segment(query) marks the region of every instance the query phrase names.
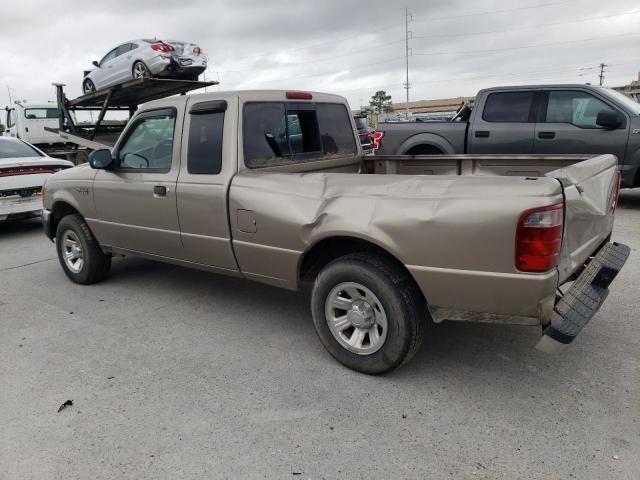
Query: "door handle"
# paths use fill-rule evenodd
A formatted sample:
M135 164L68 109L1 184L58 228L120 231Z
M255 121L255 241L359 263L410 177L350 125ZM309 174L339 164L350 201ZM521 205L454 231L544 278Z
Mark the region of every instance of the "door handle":
M490 136L490 132L488 131L475 131L475 137L482 138L487 138Z
M543 139L554 139L556 134L555 132L541 131L542 132L538 132L538 138Z
M161 197L159 196L165 197L168 191L167 187L163 185L155 185L153 188L153 193L155 197Z

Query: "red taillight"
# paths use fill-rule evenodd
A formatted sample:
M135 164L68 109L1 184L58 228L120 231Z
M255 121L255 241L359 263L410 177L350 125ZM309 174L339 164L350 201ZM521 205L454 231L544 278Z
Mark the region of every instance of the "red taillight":
M157 51L168 53L174 51L174 47L168 44L164 43L155 43L151 45L152 50Z
M563 203L527 211L520 217L516 234L516 269L527 272L547 272L556 266L559 260L562 242L564 215Z
M312 100L312 94L307 92L291 91L287 92L286 93L286 97L287 99L308 100Z
M615 189L612 200L611 205L611 214L615 213L618 203L621 186L621 174L619 170L617 172Z
M373 149L377 151L381 148L381 143L384 136L384 131L375 131L373 137Z
M202 51L200 47L194 47L193 49L193 53L196 55L201 55L202 53Z

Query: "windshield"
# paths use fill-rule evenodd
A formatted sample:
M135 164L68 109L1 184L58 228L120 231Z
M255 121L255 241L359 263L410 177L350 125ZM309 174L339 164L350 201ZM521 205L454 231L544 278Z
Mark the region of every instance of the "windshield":
M27 144L21 141L0 141L0 159L11 158L39 157L43 155L35 149Z
M608 88L603 88L602 93L614 100L631 112L636 115L640 115L640 103L637 102L632 98L618 91Z

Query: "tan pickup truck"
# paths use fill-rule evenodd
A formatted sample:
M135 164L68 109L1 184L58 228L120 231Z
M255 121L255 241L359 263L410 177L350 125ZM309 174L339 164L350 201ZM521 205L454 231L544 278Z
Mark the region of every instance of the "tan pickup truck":
M314 324L324 346L339 362L364 373L381 373L402 365L418 350L428 319L511 323L542 326L539 348L552 351L571 342L604 302L609 285L626 260L630 249L610 241L619 186L616 157L526 156L430 156L364 157L345 98L321 93L273 91L248 91L179 96L142 105L112 150L95 150L87 164L51 176L43 189L45 233L55 242L62 269L72 281L86 285L106 278L112 255L133 255L257 281L292 290L313 281L311 308Z

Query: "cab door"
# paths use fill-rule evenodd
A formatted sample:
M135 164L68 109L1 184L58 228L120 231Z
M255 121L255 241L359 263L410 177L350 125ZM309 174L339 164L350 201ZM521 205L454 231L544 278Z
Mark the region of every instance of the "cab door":
M534 153L541 154L614 154L621 163L624 159L629 133L628 121L625 114L604 100L587 91L572 89L570 90L550 90L545 93L545 107L536 126ZM623 121L616 129L607 129L600 127L597 123L598 114L603 111L616 112Z
M114 170L99 170L95 178L93 188L96 209L95 230L102 244L141 253L179 259L184 258L184 249L181 242L176 201L176 186L179 168L182 113L179 107L143 111L134 118L114 150Z
M468 148L468 153L475 154L529 154L533 152L533 143L535 125L534 112L534 105L535 91L531 90L521 91L496 91L488 94L483 104L475 108L469 133Z
M188 261L228 271L238 270L231 245L227 196L230 182L237 169L237 138L234 134L234 126L237 121L237 99L203 101L190 96L185 114L184 139L182 146L182 165L178 179L177 192L177 206L181 229L181 236L185 251L185 257Z

